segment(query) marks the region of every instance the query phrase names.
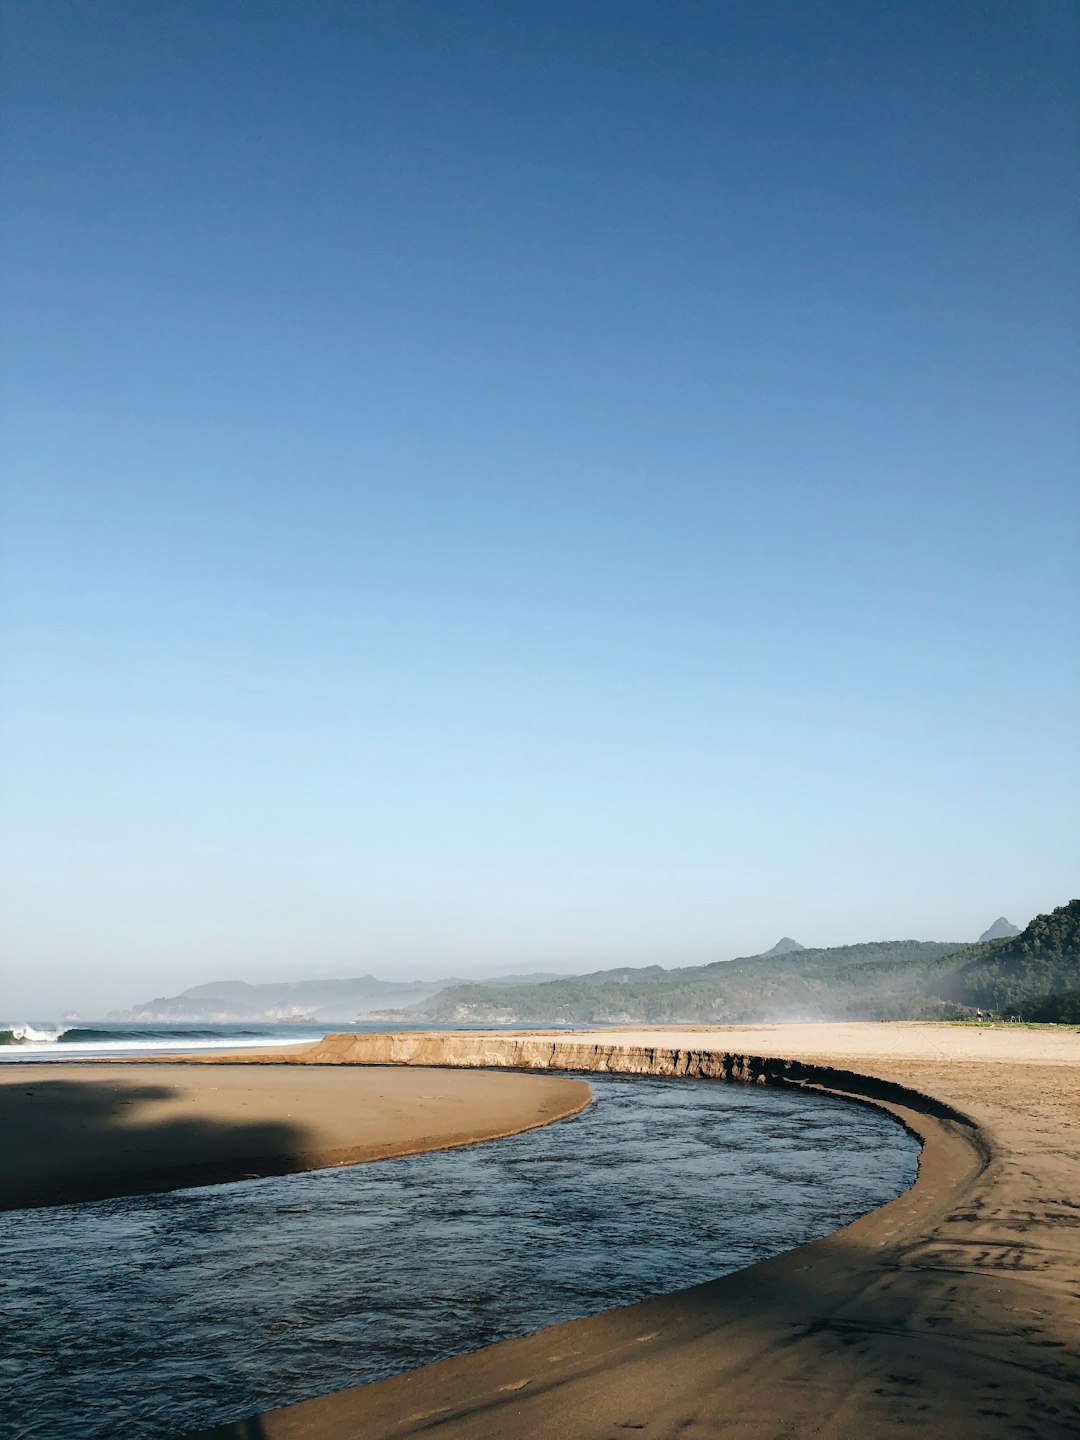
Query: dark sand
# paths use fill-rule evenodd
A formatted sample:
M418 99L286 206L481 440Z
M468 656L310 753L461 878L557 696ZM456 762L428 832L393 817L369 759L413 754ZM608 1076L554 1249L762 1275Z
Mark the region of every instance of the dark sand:
M555 1328L467 1356L206 1432L216 1440L370 1440L405 1436L449 1440L614 1440L633 1434L668 1440L802 1440L872 1440L904 1434L936 1440L1050 1440L1080 1436L1080 1035L1057 1032L979 1030L927 1025L802 1025L704 1032L658 1030L551 1037L632 1048L647 1057L659 1046L708 1047L729 1053L796 1058L835 1066L840 1093L879 1093L881 1080L910 1088L908 1099L883 1102L925 1141L918 1181L906 1195L822 1241L704 1286ZM483 1039L487 1064L510 1036ZM747 1206L768 1206L768 1192L746 1195ZM940 1101L969 1119L942 1117Z
M0 1209L45 1205L333 1166L464 1144L533 1128L582 1109L590 1098L586 1082L555 1077L442 1070L237 1065L141 1063L5 1064L0 1070L0 1132L4 1137L4 1163L0 1170Z

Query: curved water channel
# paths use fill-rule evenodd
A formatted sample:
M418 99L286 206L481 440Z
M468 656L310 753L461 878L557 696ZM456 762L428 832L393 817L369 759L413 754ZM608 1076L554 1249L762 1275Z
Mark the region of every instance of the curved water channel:
M0 1350L0 1431L13 1439L158 1440L407 1369L596 1311L704 1281L822 1236L897 1195L914 1180L919 1145L897 1123L878 1111L827 1096L732 1084L589 1075L595 1102L579 1115L540 1130L481 1145L334 1170L0 1216L0 1272L5 1280L8 1333Z

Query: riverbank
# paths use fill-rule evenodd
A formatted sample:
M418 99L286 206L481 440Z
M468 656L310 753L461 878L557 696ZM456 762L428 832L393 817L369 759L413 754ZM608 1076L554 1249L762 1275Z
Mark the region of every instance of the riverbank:
M5 1163L0 1169L0 1210L63 1203L320 1168L457 1146L519 1132L576 1113L590 1101L585 1081L507 1073L495 1076L464 1071L231 1064L207 1070L190 1064L141 1061L121 1066L119 1062L5 1066L0 1073L0 1127L5 1137Z
M563 1065L667 1073L708 1073L818 1086L881 1104L921 1137L924 1145L917 1184L897 1200L820 1242L703 1286L575 1322L457 1359L209 1431L203 1440L393 1440L437 1433L441 1440L546 1440L607 1440L631 1429L648 1435L755 1440L814 1435L839 1440L893 1435L899 1425L941 1440L1028 1436L1043 1440L1080 1436L1080 1203L1080 1035L911 1024L853 1024L613 1031L454 1037L363 1037L367 1053L404 1064L423 1055L429 1063ZM349 1065L342 1042L329 1038L291 1063ZM746 1197L746 1204L768 1205L765 1194Z

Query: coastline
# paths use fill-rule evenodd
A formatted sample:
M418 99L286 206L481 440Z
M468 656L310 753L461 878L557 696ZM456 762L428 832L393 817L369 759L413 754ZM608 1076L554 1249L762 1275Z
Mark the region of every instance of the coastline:
M582 1068L636 1068L648 1073L712 1073L820 1088L878 1105L898 1117L924 1143L917 1180L909 1192L823 1240L705 1285L573 1322L422 1369L201 1432L197 1440L377 1440L436 1433L447 1440L545 1440L604 1440L630 1429L653 1435L764 1440L810 1435L841 1439L892 1434L900 1424L943 1440L1025 1435L1041 1440L1080 1436L1080 1200L1074 1196L1080 1157L1080 1037L1076 1033L974 1030L910 1023L679 1028L471 1035L474 1054L434 1062L461 1066L523 1063L545 1068L578 1046ZM445 1035L397 1037L382 1050L406 1067L405 1040L432 1064ZM329 1039L285 1063L349 1065L340 1042Z

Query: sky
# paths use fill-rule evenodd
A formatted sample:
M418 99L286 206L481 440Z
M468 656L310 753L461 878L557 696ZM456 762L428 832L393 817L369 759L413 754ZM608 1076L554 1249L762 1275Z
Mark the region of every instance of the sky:
M699 963L763 950L785 933L810 946L889 938L972 939L1002 913L1020 925L1077 894L1080 391L1080 8L1057 0L821 0L356 0L4 1L0 257L5 321L2 362L2 1013L14 1019L127 1005L215 978L395 977Z

